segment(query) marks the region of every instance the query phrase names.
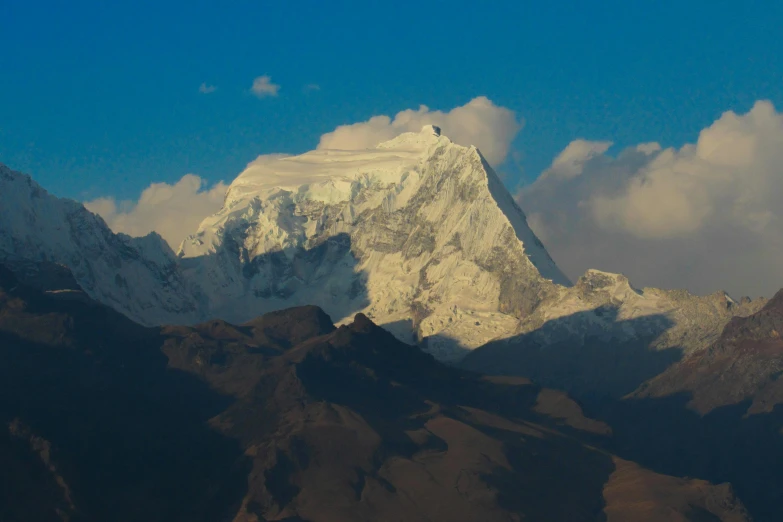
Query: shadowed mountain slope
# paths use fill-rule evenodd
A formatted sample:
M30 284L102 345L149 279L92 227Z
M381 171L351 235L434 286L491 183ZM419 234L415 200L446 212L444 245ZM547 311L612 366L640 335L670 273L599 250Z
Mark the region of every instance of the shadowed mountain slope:
M648 383L634 395L638 397L660 397L683 391L691 392L693 396L688 406L703 415L719 407L739 403L752 398L747 414L773 411L776 405L783 403L783 382L780 378L783 373L783 290L781 290L758 312L748 317L735 317L729 322L716 342L707 348L699 351Z
M728 487L660 475L595 448L612 433L608 425L585 417L579 405L560 392L544 389L525 379L485 377L445 366L418 349L402 343L359 313L352 324L336 328L318 307L302 307L268 314L240 326L214 320L194 327L143 328L73 289L32 289L0 267L0 455L9 465L0 468L1 520L135 521L296 520L303 521L425 520L548 521L693 520L749 521L750 517Z
M493 374L526 375L543 384L567 391L584 403L588 414L611 425L614 433L600 445L605 450L641 464L657 472L678 477L700 477L715 483L730 482L758 521L775 522L783 517L779 500L783 495L783 476L779 464L783 458L783 387L780 377L783 372L783 292L779 292L759 310L742 317L757 304L746 301L740 305L727 301L728 308L738 308L741 315L732 318L716 337L699 349L676 346L658 350L660 339L667 346L672 329L666 316L623 319L617 307L602 307L547 321L539 330L490 344L469 354L463 364L467 367ZM591 322L606 321L605 335L591 334ZM711 339L695 322L690 339ZM627 339L624 330L647 331L647 337Z
M626 398L613 404L596 405L590 410L613 425L613 441L607 448L663 473L681 476L697 476L716 482L730 481L757 521L778 521L783 517L779 498L783 497L783 473L779 467L783 457L783 388L780 377L783 370L783 341L779 338L783 328L783 291L780 291L759 311L747 317L737 317L731 320L717 340L706 348L695 352L644 384Z

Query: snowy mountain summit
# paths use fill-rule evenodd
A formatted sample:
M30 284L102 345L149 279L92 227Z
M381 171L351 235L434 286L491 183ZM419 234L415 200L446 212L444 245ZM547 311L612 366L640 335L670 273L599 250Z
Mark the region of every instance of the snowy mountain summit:
M298 156L262 158L254 162L230 185L223 209L203 221L197 233L183 241L179 254L187 279L199 283L210 305L209 315L240 322L270 310L301 304L318 304L339 322L360 310L407 342L426 339L426 349L447 360L517 327L518 317L531 312L560 285L570 285L526 223L526 217L477 149L454 144L430 124L417 133L405 133L370 150L317 150Z

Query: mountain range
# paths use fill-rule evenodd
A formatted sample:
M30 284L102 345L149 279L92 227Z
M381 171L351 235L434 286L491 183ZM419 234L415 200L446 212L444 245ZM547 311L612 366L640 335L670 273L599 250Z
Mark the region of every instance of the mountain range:
M359 151L317 150L298 156L261 157L246 168L229 187L222 210L204 220L195 233L184 240L176 254L154 233L140 239L112 233L102 220L74 202L53 197L26 176L0 165L0 260L12 266L29 260L65 264L88 295L145 325L188 324L215 318L241 323L266 312L301 305L318 305L340 324L360 311L407 343L417 344L440 360L456 364L472 350L491 341L512 339L534 331L545 331L547 345L559 339L591 336L654 340L653 349L659 351L675 347L687 353L709 345L732 316L752 313L763 305L763 300L735 302L723 292L704 298L683 291L637 290L621 275L590 271L573 286L529 227L524 214L477 148L455 145L434 126L425 126L419 133L405 133L372 149Z
M0 520L566 520L780 520L783 475L774 464L783 456L780 377L783 361L781 293L770 299L733 298L722 291L699 297L682 290L636 288L625 276L590 269L573 284L560 270L527 223L526 217L478 149L454 144L432 125L364 151L318 150L297 156L260 157L229 186L222 210L206 218L175 252L155 233L139 239L112 232L103 220L76 202L52 196L27 176L0 165L0 333L3 345L2 452L10 464L2 476L6 507Z

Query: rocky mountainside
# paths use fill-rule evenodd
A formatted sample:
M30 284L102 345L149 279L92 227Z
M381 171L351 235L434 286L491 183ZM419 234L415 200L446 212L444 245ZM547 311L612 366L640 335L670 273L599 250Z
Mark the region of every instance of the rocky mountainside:
M303 307L271 313L238 326L217 320L191 327L146 328L95 302L77 288L40 290L21 283L11 272L0 266L0 458L0 519L8 521L254 521L449 520L646 521L677 520L742 522L751 517L728 485L662 475L598 448L613 436L610 426L583 416L581 408L563 393L541 388L525 379L484 377L445 366L386 332L362 314L338 329L317 307Z
M708 347L694 353L647 383L633 395L639 398L663 397L684 392L690 393L691 399L687 406L703 415L722 407L749 403L746 414L771 413L783 403L783 348L783 290L781 290L759 311L747 317L737 317L731 320L717 340Z
M461 365L499 375L527 375L546 385L566 390L578 397L590 415L611 425L614 432L605 449L663 473L682 477L697 476L715 482L731 482L758 521L781 520L779 497L783 496L783 476L779 464L783 458L783 397L780 375L783 370L783 345L778 334L783 328L783 291L770 300L736 302L721 293L698 298L680 292L649 289L635 290L624 278L591 270L569 291L586 310L539 322L539 326L506 342L495 342L470 353ZM657 313L628 317L622 315L629 304L639 308L651 302L660 307ZM613 303L603 308L596 304Z
M781 520L780 499L783 495L783 475L779 466L783 458L783 388L780 377L783 372L783 344L779 334L783 329L783 291L779 291L761 310L746 317L735 317L728 323L719 337L707 347L693 352L618 402L593 405L588 410L613 425L613 450L625 457L654 467L656 471L682 476L698 476L714 481L730 481L759 521Z
M196 378L167 370L167 359L159 348L162 338L157 330L141 327L110 308L96 303L78 288L58 288L47 283L48 290L35 289L19 281L10 271L0 265L0 463L0 520L19 521L188 520L220 520L212 506L221 497L224 484L242 485L245 476L236 474L233 468L242 451L231 441L210 430L204 422L224 408L228 401Z
M706 296L694 296L683 290L635 289L623 275L590 270L573 287L560 289L555 297L521 319L516 334L492 342L469 353L461 363L464 368L496 375L524 375L544 384L566 390L582 399L614 397L618 398L632 392L644 382L660 374L681 359L706 348L716 341L724 327L732 318L748 316L764 306L766 299L735 301L722 291Z

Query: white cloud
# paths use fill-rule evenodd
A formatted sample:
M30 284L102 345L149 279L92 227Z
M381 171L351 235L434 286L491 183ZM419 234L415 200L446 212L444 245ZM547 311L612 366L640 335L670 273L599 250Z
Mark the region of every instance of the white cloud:
M517 196L531 223L557 261L570 277L575 278L590 267L623 272L642 285L688 288L703 294L724 288L734 295L770 295L783 285L783 198L783 116L768 102L760 101L745 115L728 112L700 133L697 143L663 150L656 142L629 147L614 157L607 155L608 142L573 141L534 184L521 190Z
M156 230L175 251L186 236L195 232L203 218L220 210L228 186L221 182L207 188L203 179L193 174L186 174L176 184L154 183L143 191L138 201L117 201L113 198L100 198L84 203L87 209L101 216L114 232L121 232L133 236L142 236Z
M271 83L271 77L267 75L263 75L255 78L252 85L251 90L257 97L261 98L269 96L277 96L281 85Z
M217 87L212 85L207 85L206 83L202 83L199 88L199 92L203 94L209 94L215 92L217 89Z
M559 178L570 179L580 174L586 163L595 157L604 154L611 146L613 142L603 141L589 141L581 139L577 139L570 143L554 160L550 168L545 171L542 175L543 178L551 176Z
M320 91L321 89L320 85L313 83L304 86L303 90L306 92Z
M364 122L340 126L333 131L322 136L318 145L319 149L327 148L349 150L371 148L381 142L389 140L404 132L419 131L425 124L433 124L441 127L443 133L455 142L464 145L476 145L491 164L496 165L503 162L507 156L511 142L522 127L522 123L511 110L494 104L491 100L482 96L473 99L465 105L453 109L447 112L429 110L427 106L421 105L418 110L407 109L398 113L392 118L385 115L375 116Z

